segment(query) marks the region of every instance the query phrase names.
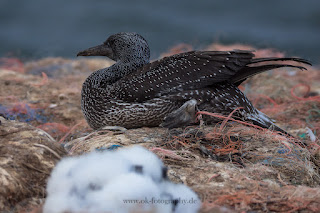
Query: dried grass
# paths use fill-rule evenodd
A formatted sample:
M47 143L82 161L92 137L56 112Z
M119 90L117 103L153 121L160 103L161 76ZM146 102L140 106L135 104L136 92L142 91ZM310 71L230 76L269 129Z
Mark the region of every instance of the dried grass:
M297 138L291 139L235 120L229 116L225 117L207 112L200 112L206 116L220 116L221 122L213 126L193 126L182 129L167 130L162 128L143 128L118 132L107 130L91 131L83 119L80 107L80 94L82 82L92 71L112 64L102 60L68 60L60 58L48 58L24 64L17 59L0 59L0 114L14 117L46 131L57 141L64 144L70 155L76 155L96 150L111 150L124 146L143 145L161 157L169 169L169 176L171 180L189 185L200 195L203 201L202 212L240 212L245 211L268 212L320 212L320 180L319 176L320 158L319 138L320 134L320 105L319 101L320 87L319 68L311 68L306 72L284 69L261 74L248 80L241 88L258 109L277 120L280 126ZM30 206L38 206L45 195L45 181L56 161L65 154L53 139L44 132L22 123L3 120L0 130L1 150L0 181L5 187L0 190L0 209L12 209L16 203L15 212L41 212L41 207L33 210ZM273 49L263 49L255 52L257 57L281 57L285 55ZM214 44L207 49L221 50L242 49L255 49L249 46L237 45L225 46L218 44ZM190 45L179 45L169 51L169 54L192 49ZM14 129L9 131L3 131L4 128ZM311 141L310 130L314 135ZM307 148L301 145L308 144Z
M1 117L0 118L1 123L0 128L0 211L7 211L20 208L26 203L30 204L31 201L39 200L45 198L45 189L44 187L53 167L66 153L55 141L52 137L45 132L41 130L24 123L6 120Z

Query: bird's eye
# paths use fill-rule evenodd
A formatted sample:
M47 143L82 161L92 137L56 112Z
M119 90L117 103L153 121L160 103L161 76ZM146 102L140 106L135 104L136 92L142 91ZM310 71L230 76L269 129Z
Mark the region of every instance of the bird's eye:
M107 39L104 43L104 45L111 47L113 45L114 41L114 40Z

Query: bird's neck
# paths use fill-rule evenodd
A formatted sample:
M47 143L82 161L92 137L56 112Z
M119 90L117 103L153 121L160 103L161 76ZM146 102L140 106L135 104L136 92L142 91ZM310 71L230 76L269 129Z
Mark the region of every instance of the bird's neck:
M119 61L111 66L103 69L98 70L93 73L88 77L84 83L88 86L90 85L91 87L98 88L104 88L108 85L111 85L125 76L134 72L140 67L141 67L146 63L127 63Z
M134 72L139 68L148 63L149 62L138 62L140 63L134 62L125 62L119 61L110 67L113 73L114 73L115 81L116 81L120 79L125 76Z

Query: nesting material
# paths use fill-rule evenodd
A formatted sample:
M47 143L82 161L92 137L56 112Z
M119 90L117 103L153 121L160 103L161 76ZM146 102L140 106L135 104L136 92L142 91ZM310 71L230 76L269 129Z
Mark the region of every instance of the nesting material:
M136 129L125 130L121 132L104 129L93 132L87 135L68 142L65 145L66 151L67 149L70 154L77 155L90 152L96 150L112 149L123 146L129 146L134 144L143 146L147 148L152 147L158 144L163 143L163 139L167 137L168 130L164 128L140 128Z
M289 68L276 70L260 74L246 81L239 87L259 110L276 120L278 125L294 136L297 140L292 140L264 131L229 122L223 125L200 127L196 126L168 131L162 128L145 128L123 131L112 131L108 130L92 131L85 122L80 108L81 86L85 79L93 71L111 65L107 60L94 58L71 60L59 58L46 58L36 61L23 63L17 59L13 59L18 66L8 64L0 67L0 113L9 118L14 118L45 130L56 140L64 144L70 155L79 155L94 151L112 150L138 144L147 148L159 156L168 168L169 179L176 183L182 183L192 188L201 198L203 202L201 212L240 212L244 211L267 212L320 212L320 185L319 181L320 153L319 145L320 127L320 83L319 66L308 67L308 71L297 71ZM50 173L50 168L47 175L19 165L14 159L35 156L37 150L43 148L23 143L13 147L6 142L2 142L2 137L12 141L13 132L19 135L20 128L11 133L0 136L1 143L1 162L12 162L13 167L5 167L20 178L12 178L10 190L3 188L12 194L1 193L1 202L4 200L6 210L18 211L23 206L37 205L45 193L46 182L36 177L37 183L31 174L36 174L44 178ZM283 57L284 53L268 49L260 49L254 53L259 57ZM212 50L257 49L249 46L237 45L228 46L217 44L207 48ZM36 169L43 164L33 160ZM186 46L181 46L171 52L175 53ZM308 146L299 146L300 140ZM52 156L52 165L58 160ZM33 188L27 184L40 184ZM56 150L51 142L49 148ZM44 151L44 157L50 152ZM36 188L39 193L33 193ZM17 208L12 209L15 203ZM21 212L27 212L27 208ZM25 202L26 197L30 198ZM42 73L46 74L47 78Z
M309 202L315 206L320 205L317 197L304 199L303 192L307 197L309 192L319 190L320 179L318 166L319 158L299 142L271 132L258 130L237 124L233 124L220 129L221 126L189 127L185 129L176 129L169 131L162 128L144 128L129 130L122 132L115 132L107 130L95 132L88 136L74 140L67 144L73 154L79 154L94 150L108 150L138 144L146 147L158 155L169 169L168 175L170 179L176 183L184 183L197 192L203 202L202 211L209 212L222 206L242 211L269 209L274 211L284 209L288 211L295 208L300 209L306 209L301 203L292 204L287 200L301 199L301 202ZM290 194L302 185L306 186L298 197L288 199ZM280 209L278 205L280 201L284 205ZM268 198L275 201L269 203ZM264 201L260 203L259 199ZM145 137L147 135L153 137Z
M47 186L48 196L45 203L43 211L47 213L78 212L121 212L125 213L130 212L158 212L195 213L200 209L201 202L196 194L185 185L171 183L167 178L167 172L166 168L158 157L153 153L139 146L135 146L130 148L125 148L115 151L94 152L86 155L66 158L61 161L53 171Z
M14 121L7 120L0 116L0 199L0 211L16 210L30 203L39 204L39 199L45 198L45 192L44 187L53 167L66 153L52 137L45 132L28 124ZM37 202L33 203L35 199Z

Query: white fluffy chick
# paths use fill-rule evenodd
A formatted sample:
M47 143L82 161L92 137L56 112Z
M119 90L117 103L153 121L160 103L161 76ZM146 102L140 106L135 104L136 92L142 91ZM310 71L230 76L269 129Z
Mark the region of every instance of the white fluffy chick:
M121 213L134 212L140 212L169 213L171 209L170 206L166 206L167 210L157 203L152 203L151 200L153 198L159 198L161 193L160 189L156 183L149 177L134 173L119 175L112 183L108 185L91 197L93 204L91 210L94 212L99 212L103 211L108 212L117 212Z
M162 195L162 199L170 199L172 202L172 212L177 213L193 213L198 212L201 206L201 202L197 194L194 192L188 187L182 184L175 184L171 182L167 181L165 181L161 183Z
M164 174L165 176L166 168L162 162L158 157L157 155L150 151L140 146L133 146L132 148L128 148L120 149L117 153L123 157L123 158L128 160L132 165L142 166L142 174L150 176L154 181L158 182L162 181Z
M137 212L161 212L165 213L196 212L199 208L200 204L197 205L188 203L189 199L197 199L197 195L186 186L169 182L166 177L166 168L158 157L153 153L142 147L134 146L136 147L124 148L116 151L94 152L80 156L64 158L53 170L47 186L47 198L43 209L45 213L76 212L118 212L122 213Z

